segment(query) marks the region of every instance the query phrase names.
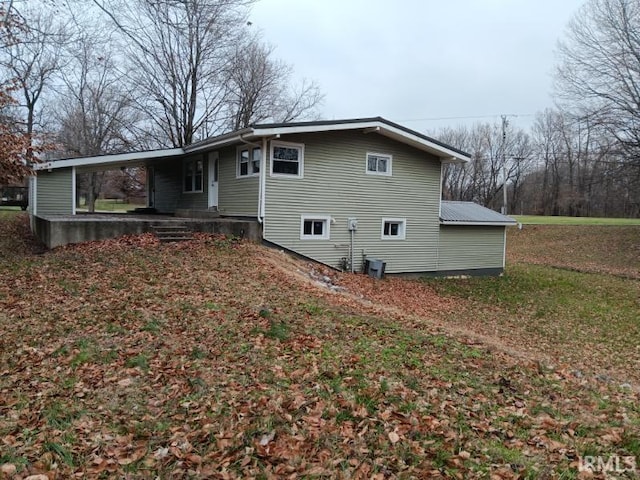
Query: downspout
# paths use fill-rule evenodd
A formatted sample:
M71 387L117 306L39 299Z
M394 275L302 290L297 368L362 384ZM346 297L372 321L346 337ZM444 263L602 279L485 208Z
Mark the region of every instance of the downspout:
M257 218L258 221L261 225L263 222L263 202L264 190L263 186L264 174L264 166L266 162L265 144L266 142L263 137L262 146L258 143L248 141L243 138L242 135L239 135L239 139L242 143L256 147L261 148L261 161L259 175L259 190L258 195ZM250 157L249 161L252 162L252 157Z
M76 215L76 190L77 186L76 181L76 166L72 167L72 215Z
M355 272L354 265L354 237L355 231L351 228L350 235L350 265L350 273L354 273Z
M259 195L258 216L258 220L262 225L264 221L265 209L266 185L266 165L267 153L268 141L266 137L263 137L261 151L262 151L259 181ZM263 230L264 233L264 227Z
M502 266L503 272L506 267L506 253L507 233L507 226L503 227L504 231L503 236L503 257Z
M436 261L435 270L438 271L440 270L440 246L442 231L442 226L441 222L442 214L442 204L443 182L443 174L444 164L441 158L440 163L440 183L438 206L439 204L438 221L438 232L436 244Z
M37 216L38 195L37 186L37 175L34 173L33 177L32 175L33 180L32 184L33 188L33 204L31 212L33 217Z

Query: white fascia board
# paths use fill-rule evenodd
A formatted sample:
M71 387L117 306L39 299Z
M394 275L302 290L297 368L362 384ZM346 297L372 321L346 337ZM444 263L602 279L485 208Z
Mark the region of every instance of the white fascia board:
M382 124L380 134L398 140L399 137L406 140L403 142L433 154L441 158L441 161L448 163L466 163L470 161L470 157L468 157L443 146L391 126L389 126Z
M40 163L34 165L34 170L48 170L71 167L98 166L107 166L115 164L159 158L163 158L182 155L186 152L181 148L168 149L108 155L95 156L91 157L83 157L59 160Z
M237 132L236 134L228 134L220 135L218 138L214 137L192 145L184 147L185 153L192 153L206 150L210 150L222 147L239 143L252 143L248 140L253 137L257 138L252 128L247 128Z
M513 226L517 225L517 222L484 222L462 221L445 221L441 220L439 225L445 225L449 226L453 225L466 226Z
M440 157L443 162L452 163L452 162L463 163L470 161L470 158L464 155L405 131L391 126L381 122L362 122L358 123L340 123L321 125L305 125L288 127L254 128L253 134L257 136L267 136L306 133L313 133L333 131L352 130L362 129L372 133L375 132L413 146L421 150L426 151Z

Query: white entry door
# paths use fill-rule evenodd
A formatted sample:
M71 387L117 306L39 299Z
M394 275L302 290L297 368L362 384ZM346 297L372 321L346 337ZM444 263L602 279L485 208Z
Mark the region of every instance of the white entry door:
M218 152L211 152L208 156L209 172L208 179L209 183L208 196L208 204L209 208L213 208L218 206L218 171L219 157Z

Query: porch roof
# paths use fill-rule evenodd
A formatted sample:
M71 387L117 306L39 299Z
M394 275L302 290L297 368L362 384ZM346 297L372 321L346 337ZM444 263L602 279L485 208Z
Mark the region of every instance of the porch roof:
M83 167L87 169L98 169L128 167L145 164L153 160L165 158L177 157L185 154L184 149L180 148L173 148L171 149L164 149L115 154L73 158L56 160L40 163L34 165L34 170L49 170L68 167Z

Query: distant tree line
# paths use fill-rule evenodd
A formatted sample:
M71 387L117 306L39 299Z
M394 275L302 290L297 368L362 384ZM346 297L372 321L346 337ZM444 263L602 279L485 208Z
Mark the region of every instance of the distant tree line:
M508 116L499 123L441 130L436 136L472 154L472 162L463 166L448 165L444 170L443 197L449 199L475 201L497 210L503 206L505 188L507 193L507 212L517 214L640 217L640 3L636 0L589 0L576 14L558 48L558 66L555 77L556 107L538 114L530 131L511 128Z

